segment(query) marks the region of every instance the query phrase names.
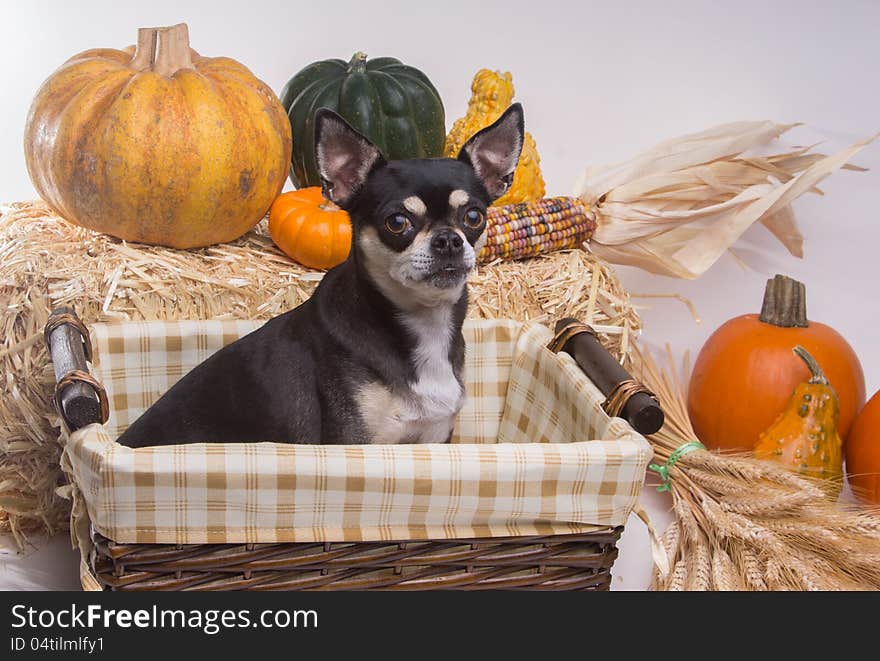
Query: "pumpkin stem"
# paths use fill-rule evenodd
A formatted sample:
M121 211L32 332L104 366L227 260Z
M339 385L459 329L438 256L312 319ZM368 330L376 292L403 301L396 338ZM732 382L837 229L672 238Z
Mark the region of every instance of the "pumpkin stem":
M767 281L762 308L759 318L760 321L780 327L809 327L806 311L806 294L804 284L789 277L777 274L773 279Z
M811 377L809 383L814 384L829 385L828 380L818 363L815 359L806 349L797 344L792 350L796 355L802 359L807 366L811 373Z
M165 76L171 76L180 69L193 68L189 43L188 27L184 22L170 27L154 28L139 28L138 33L138 41L136 49L130 64L134 68L140 70L150 70Z
M150 68L155 56L157 36L157 28L138 28L138 35L137 46L129 66L138 70L145 70Z
M348 65L347 71L350 73L364 73L366 70L367 55L362 52L357 52L352 57Z

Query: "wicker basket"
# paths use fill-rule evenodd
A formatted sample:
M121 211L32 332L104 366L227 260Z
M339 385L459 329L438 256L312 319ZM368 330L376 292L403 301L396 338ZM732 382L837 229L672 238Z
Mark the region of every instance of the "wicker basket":
M616 544L623 526L581 534L481 539L339 543L293 543L254 545L203 545L119 544L93 533L94 550L89 564L100 584L109 590L409 590L449 589L466 590L504 589L555 590L609 590L612 565L617 556Z
M95 324L83 347L74 316L51 319L47 335L59 384L56 402L69 430L62 465L70 477L73 502L72 530L83 557L81 569L84 588L115 590L391 590L468 589L608 590L622 524L635 504L651 449L646 441L620 418L608 418L600 407L603 397L570 356L553 354L542 345L538 352L543 368L522 361L497 342L481 357L468 352L468 395L478 402L462 411L454 434L459 444L431 446L294 446L282 444L201 444L163 448L130 450L114 443L116 436L167 387L205 356L256 326L245 322L182 322L161 325L199 336L183 365L145 364L172 354L156 350L158 323ZM279 462L278 466L242 476L243 484L267 484L266 477L296 461L300 467L318 452L320 468L354 452L364 464L408 465L428 460L442 467L428 472L434 485L452 460L454 476L491 462L496 498L486 509L483 474L461 478L441 526L428 507L413 507L423 519L414 522L398 504L384 502L379 516L366 506L355 529L322 520L320 525L302 524L299 496L289 526L265 526L271 508L253 505L272 490L258 489L246 497L230 486L229 499L249 499L223 504L229 527L218 530L210 521L218 495L201 507L192 466L204 466L216 453L227 453L226 461L235 466ZM470 349L475 336L511 334L513 348L522 325L511 322L476 322L479 328L466 329ZM91 354L93 343L95 378L58 359L59 353ZM369 501L386 465L374 475L358 476L357 503ZM595 440L559 437L588 424L608 435ZM304 491L318 512L334 510L334 496ZM536 381L535 391L514 394L517 370ZM163 335L161 348L189 344ZM505 390L507 394L473 398L472 392ZM134 387L133 373L150 382L149 387ZM473 488L474 511L462 506ZM529 330L546 344L547 329ZM350 478L329 472L321 482ZM501 475L508 468L517 475L508 484ZM350 502L338 516L351 522ZM558 418L576 422L580 427L561 427ZM510 411L517 396L522 398L515 415ZM516 434L540 441L522 443ZM236 517L253 517L238 527ZM487 355L501 365L487 367ZM558 494L546 485L562 485ZM294 506L279 504L279 513ZM395 499L397 492L379 496Z

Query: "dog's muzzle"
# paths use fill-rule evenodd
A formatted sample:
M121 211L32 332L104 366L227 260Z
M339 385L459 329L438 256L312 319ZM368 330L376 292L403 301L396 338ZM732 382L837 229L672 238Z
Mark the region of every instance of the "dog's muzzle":
M443 228L434 233L430 241L430 250L432 265L427 278L436 288L450 288L459 286L467 277L474 265L473 250L460 233L450 228Z
M432 254L436 259L460 260L464 250L464 239L460 234L451 229L445 228L436 232L431 239L430 245Z

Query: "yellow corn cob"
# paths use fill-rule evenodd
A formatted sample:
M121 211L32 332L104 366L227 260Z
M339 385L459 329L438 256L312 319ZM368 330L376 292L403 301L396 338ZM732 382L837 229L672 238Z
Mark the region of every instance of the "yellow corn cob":
M480 261L484 263L500 258L514 260L556 250L579 247L584 242L589 239L596 227L595 219L588 206L578 199L566 197L554 197L536 201L489 208L487 212L487 240L479 256Z

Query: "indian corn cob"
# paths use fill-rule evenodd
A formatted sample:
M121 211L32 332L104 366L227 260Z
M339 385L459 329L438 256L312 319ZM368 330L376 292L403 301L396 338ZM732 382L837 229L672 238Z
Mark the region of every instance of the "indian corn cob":
M555 197L536 201L489 208L487 212L487 240L479 256L480 262L487 263L499 258L514 260L556 250L579 247L591 236L596 227L596 221L588 206L577 198Z

